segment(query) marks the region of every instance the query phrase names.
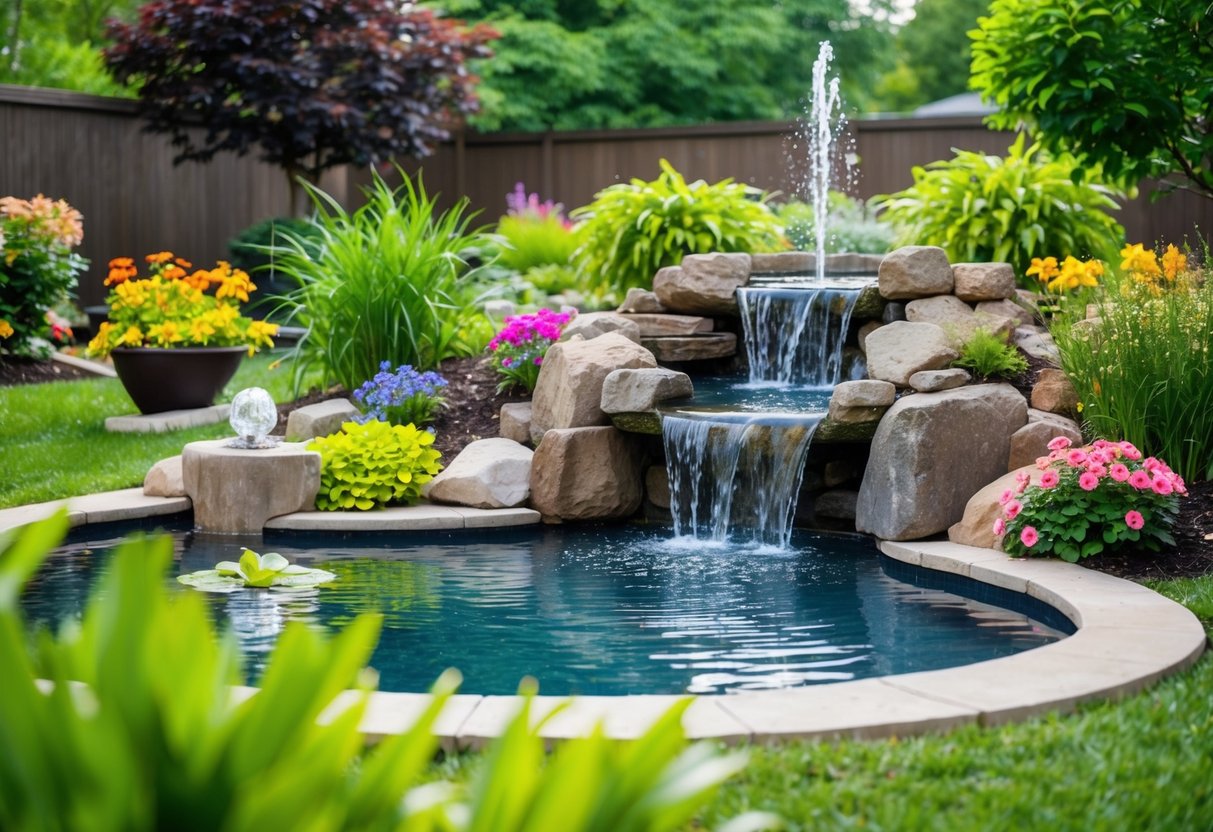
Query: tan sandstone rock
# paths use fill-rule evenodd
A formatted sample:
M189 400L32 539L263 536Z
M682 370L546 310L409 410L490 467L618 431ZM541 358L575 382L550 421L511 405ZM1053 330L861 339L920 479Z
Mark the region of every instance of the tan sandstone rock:
M905 246L886 255L879 265L878 282L881 295L888 300L903 300L950 294L954 287L954 276L944 248L932 246Z
M531 505L543 515L545 522L622 518L635 513L641 504L643 453L635 442L613 427L584 427L548 430L536 449L531 466Z
M943 369L960 355L951 345L945 332L937 324L897 321L887 324L869 333L865 342L869 378L891 382L900 388L908 386L910 376L922 370Z
M680 266L663 268L654 276L653 291L663 306L676 313L699 315L738 314L734 291L749 280L751 256L744 253L713 253L685 256Z
M1034 465L1018 467L999 477L977 491L967 502L961 519L948 529L948 539L954 543L985 548L999 548L998 540L993 531L994 522L1003 515L1003 507L1000 498L1005 491L1016 489L1018 472L1028 473L1031 485L1038 485L1042 471Z
M486 509L509 508L523 505L529 497L531 464L534 452L515 441L504 438L488 438L474 441L467 445L450 464L425 486L425 496L435 502Z
M182 453L183 481L186 493L193 502L194 523L204 531L233 534L253 534L261 532L267 520L273 517L312 509L320 486L320 453L306 450L304 443L285 443L269 449L246 450L227 447L228 439L187 443Z
M158 461L150 468L145 477L143 485L143 492L146 496L165 497L179 497L186 496L183 477L183 468L181 454Z
M963 301L971 303L1003 300L1014 296L1016 292L1015 272L1009 263L985 263L959 263L952 266L954 281L954 294Z

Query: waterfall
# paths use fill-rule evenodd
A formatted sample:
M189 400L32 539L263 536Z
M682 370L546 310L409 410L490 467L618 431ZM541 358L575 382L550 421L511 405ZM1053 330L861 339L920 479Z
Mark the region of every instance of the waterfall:
M818 387L836 385L841 379L844 342L858 291L852 288L825 287L802 289L780 288L762 288L752 285L736 290L742 322L751 383L770 382Z

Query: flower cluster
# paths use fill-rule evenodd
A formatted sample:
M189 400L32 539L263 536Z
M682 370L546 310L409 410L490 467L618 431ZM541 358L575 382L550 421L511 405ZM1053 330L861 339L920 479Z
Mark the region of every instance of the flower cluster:
M377 374L354 391L353 396L364 413L355 419L360 424L374 419L396 425L409 425L422 426L433 421L445 401L439 391L449 383L440 374L430 371L419 373L410 365L402 365L392 371L390 361L383 361Z
M507 215L540 220L554 219L560 222L563 227L568 229L575 224L564 215L564 205L549 199L541 202L538 193L528 194L523 182L517 182L513 192L506 195Z
M1043 258L1032 258L1030 267L1026 271L1027 277L1035 276L1047 292L1058 294L1075 291L1081 288L1092 288L1098 285L1099 278L1105 273L1104 265L1100 260L1092 258L1083 262L1072 256L1067 256L1059 266L1057 258L1050 256Z
M110 261L106 284L113 287L108 298L108 317L88 346L90 355L104 356L119 347L248 346L250 356L260 347L272 347L278 326L240 315L239 302L246 302L256 287L245 272L221 260L213 269L194 269L191 263L167 251L146 256L150 275L138 279L138 270L131 258L121 257Z
M1003 516L994 521L994 533L1002 539L1003 550L1014 556L1052 554L1070 562L1116 548L1132 547L1157 551L1164 545L1174 545L1170 532L1178 507L1178 496L1187 494L1184 481L1161 460L1144 456L1132 443L1098 440L1084 447L1072 447L1072 441L1059 435L1049 442L1050 453L1036 460L1040 475L1030 476L1022 471L1017 477L1017 488L1005 491L1001 498Z
M549 309L540 309L536 313L505 317L504 328L492 338L487 348L492 354L492 361L495 369L503 377L498 386L499 392L517 386L528 392L534 391L545 352L558 339L564 326L571 320L574 313L553 311Z
M62 340L65 332L46 316L54 306L66 300L75 286L78 274L87 266L88 261L71 251L83 241L82 216L64 200L53 200L40 194L29 200L8 196L0 198L0 340L5 351L23 354L38 354L49 351L50 345L43 339Z
M1142 244L1131 244L1124 247L1120 252L1122 259L1120 266L1122 273L1133 277L1138 282L1155 286L1163 279L1169 284L1174 282L1187 271L1188 262L1186 254L1181 253L1172 243L1168 245L1160 259L1154 250L1146 250Z

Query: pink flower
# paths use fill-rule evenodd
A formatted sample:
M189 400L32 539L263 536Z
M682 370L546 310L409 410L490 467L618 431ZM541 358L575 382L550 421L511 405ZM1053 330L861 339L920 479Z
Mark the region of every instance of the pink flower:
M1003 518L997 518L993 525L993 533L997 536L1001 536L1005 534L1006 530L1006 524Z
M1161 463L1155 458L1149 457L1142 461L1142 466L1145 470L1153 472L1159 471L1161 467Z
M1175 476L1173 480L1174 491L1182 495L1186 495L1187 493L1186 487L1182 477Z
M1138 470L1131 473L1128 481L1131 486L1138 490L1145 490L1151 488L1151 479L1149 473L1143 470Z
M1127 441L1121 441L1120 447L1125 457L1131 460L1136 460L1141 459L1141 452L1131 443Z
M1085 471L1079 478L1078 482L1080 487L1085 491L1091 491L1098 487L1099 481L1099 477L1090 471Z
M1012 499L1004 505L1004 514L1007 519L1013 519L1022 511L1022 505L1019 501Z
M1024 527L1020 535L1020 541L1025 547L1030 548L1036 544L1039 538L1037 530L1033 527L1029 525Z
M1097 449L1088 454L1088 462L1098 464L1103 464L1110 461L1110 456L1102 450Z
M1036 467L1041 470L1047 469L1051 461L1050 457L1046 456L1041 456L1036 459Z
M1059 476L1055 470L1048 470L1043 473L1040 478L1040 486L1046 489L1050 489L1056 486L1059 481Z
M1144 519L1142 514L1135 510L1130 510L1125 515L1124 519L1126 524L1130 529L1137 530L1141 529L1144 525Z
M1005 505L1012 501L1015 495L1013 491L1008 489L1001 493L999 500L1000 504Z
M1151 480L1150 487L1156 493L1163 496L1170 495L1174 490L1172 483L1166 476L1156 476Z
M1099 478L1101 478L1107 475L1107 469L1101 464L1094 464L1088 463L1087 471Z
M1130 471L1123 463L1116 463L1110 467L1110 474L1113 479L1118 482L1127 482L1130 478Z
M1077 449L1072 449L1066 456L1066 460L1069 465L1076 468L1086 462L1087 458L1087 454L1081 450Z
M1058 436L1049 441L1047 446L1050 450L1057 451L1063 450L1070 447L1072 445L1072 441L1068 438L1064 436Z

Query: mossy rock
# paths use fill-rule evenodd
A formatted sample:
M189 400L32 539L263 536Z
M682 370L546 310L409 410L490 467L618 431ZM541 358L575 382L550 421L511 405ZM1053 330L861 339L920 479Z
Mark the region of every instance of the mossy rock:
M864 422L841 422L834 420L827 416L819 424L813 436L812 443L827 443L865 441L871 441L880 423L880 418Z
M662 434L661 417L656 411L647 411L616 414L611 415L612 424L621 431L659 436Z
M881 296L877 284L873 283L861 289L852 310L852 318L862 320L881 320L887 300Z

